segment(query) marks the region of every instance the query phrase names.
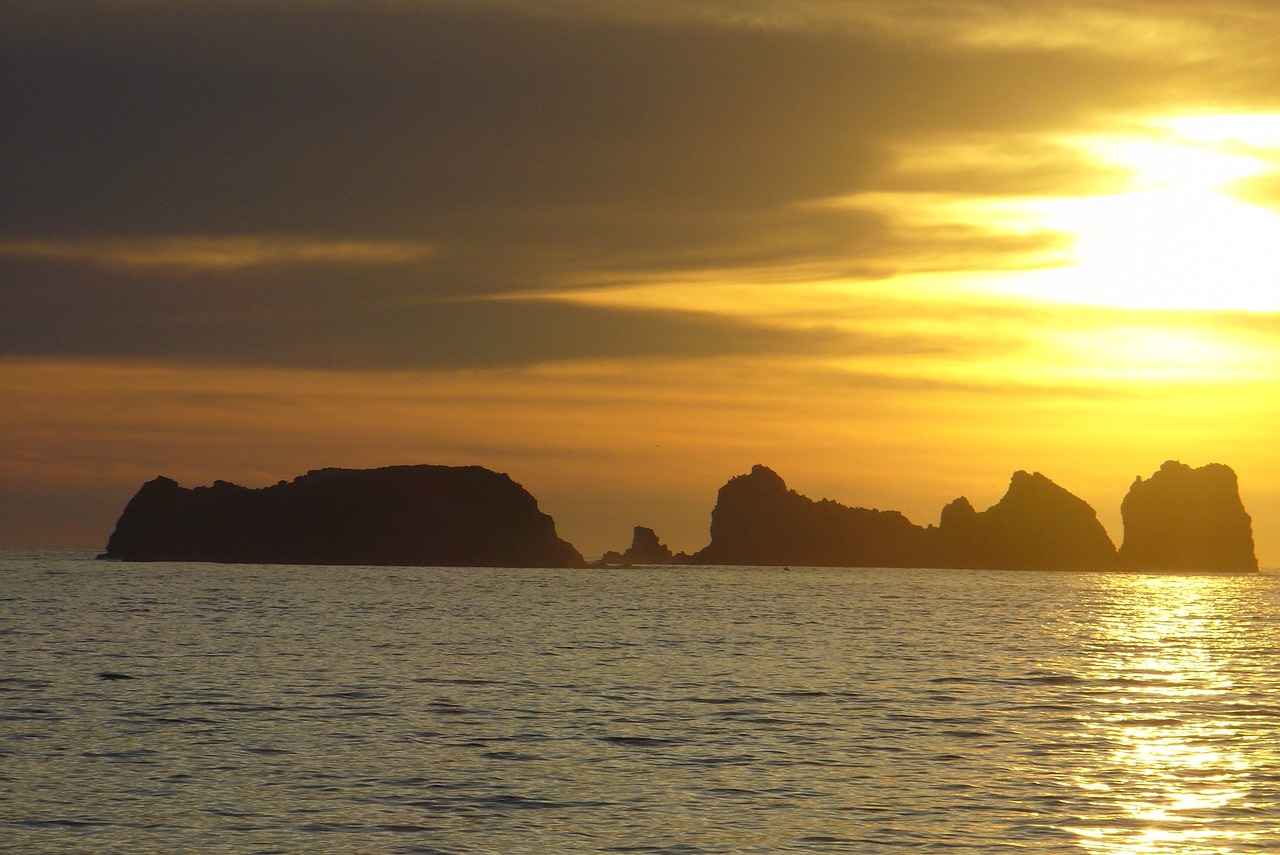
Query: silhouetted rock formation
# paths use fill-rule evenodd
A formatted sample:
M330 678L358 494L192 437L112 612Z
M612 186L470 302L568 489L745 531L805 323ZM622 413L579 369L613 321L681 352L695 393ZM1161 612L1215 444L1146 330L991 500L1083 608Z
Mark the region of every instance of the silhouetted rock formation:
M1114 567L1116 550L1091 506L1038 473L1015 472L1005 496L996 505L979 514L965 498L956 499L943 510L939 527L921 528L898 512L846 507L830 500L814 501L788 489L782 479L770 469L756 465L749 474L732 478L720 491L712 517L710 545L686 560L696 563L860 567L937 567L1007 569L1108 569Z
M659 564L671 563L674 556L667 546L660 543L656 532L652 529L641 526L634 526L632 545L624 552L608 551L602 557L600 563L608 565Z
M1126 569L1141 570L1250 572L1258 569L1252 534L1251 519L1243 507L1234 470L1222 464L1211 464L1195 469L1175 461L1168 461L1146 482L1139 475L1132 485L1121 506L1125 537L1119 553L1120 565Z
M931 539L929 531L915 525L899 512L847 507L829 500L814 501L787 488L782 479L769 468L757 464L749 474L734 477L720 489L711 524L711 544L688 559L697 563L754 565L865 566L927 566Z
M576 548L557 537L553 519L538 509L536 499L507 476L479 467L422 466L393 466L373 470L321 469L265 489L249 489L218 480L210 487L186 489L164 476L145 483L124 509L103 557L137 561L198 561L260 563L552 567L584 565Z
M1013 474L1008 491L997 504L982 513L976 512L967 499L961 497L944 508L937 533L938 544L937 563L944 567L1031 570L1096 570L1114 568L1116 550L1095 512L1087 503L1054 483L1042 474L1019 471Z

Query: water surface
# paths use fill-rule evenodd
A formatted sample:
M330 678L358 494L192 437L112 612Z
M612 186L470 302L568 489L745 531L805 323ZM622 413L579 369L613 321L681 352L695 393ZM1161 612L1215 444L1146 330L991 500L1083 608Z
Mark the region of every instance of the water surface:
M1280 576L1181 576L871 570L664 568L601 571L94 563L89 552L0 552L0 848L17 852L653 853L892 852L1250 853L1280 850Z

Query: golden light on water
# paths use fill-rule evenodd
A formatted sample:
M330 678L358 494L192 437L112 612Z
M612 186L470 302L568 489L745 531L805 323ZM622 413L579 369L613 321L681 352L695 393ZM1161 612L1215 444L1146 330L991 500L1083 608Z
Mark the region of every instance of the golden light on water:
M1110 747L1074 779L1094 804L1106 799L1119 808L1110 815L1098 815L1073 830L1085 850L1103 855L1184 855L1188 853L1228 853L1251 835L1231 818L1251 809L1249 782L1259 762L1248 754L1248 737L1222 714L1233 686L1225 658L1240 641L1223 634L1230 622L1215 615L1221 586L1233 584L1228 578L1175 576L1145 577L1123 576L1112 581L1112 606L1096 623L1094 672L1086 678L1110 689L1099 689L1093 703L1099 710L1082 716L1081 722L1092 738Z

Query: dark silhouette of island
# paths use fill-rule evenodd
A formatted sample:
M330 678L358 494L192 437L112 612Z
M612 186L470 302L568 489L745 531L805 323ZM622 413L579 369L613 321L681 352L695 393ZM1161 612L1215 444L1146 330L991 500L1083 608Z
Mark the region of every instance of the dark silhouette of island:
M675 556L677 561L702 564L797 565L840 567L922 567L1012 570L1112 570L1257 571L1249 519L1240 501L1234 473L1226 466L1213 465L1197 470L1170 461L1148 483L1138 479L1124 504L1125 547L1119 554L1092 506L1039 473L1015 472L1005 495L993 506L979 513L964 496L944 507L938 526L918 527L899 512L847 507L829 500L815 501L790 489L774 471L761 465L723 485L712 513L710 545L691 556Z
M1222 572L1257 572L1250 517L1241 503L1235 472L1216 463L1197 469L1169 460L1148 481L1137 477L1122 505L1125 538L1118 552L1091 506L1041 474L1016 471L1003 498L981 513L963 496L943 507L938 526L918 526L898 511L849 507L827 499L813 500L790 489L776 472L760 464L720 488L711 517L709 545L692 555L673 554L650 527L635 526L631 546L623 552L607 552L596 566L663 564L1043 570ZM126 506L101 558L135 561L198 561L252 563L544 567L585 567L581 553L557 536L553 519L539 510L536 499L506 475L481 468L419 465L365 470L323 469L259 490L222 482L189 490L162 476L144 484Z
M933 564L941 567L1025 570L1110 570L1116 562L1116 548L1091 506L1041 474L1018 471L1013 474L1007 491L997 504L982 512L977 512L965 497L958 498L943 509L935 538L938 545Z
M477 466L461 467L419 465L363 470L325 468L260 490L217 481L210 487L185 488L162 476L144 484L125 507L102 557L132 561L200 561L234 563L454 566L577 567L586 564L577 549L557 536L553 519L539 510L535 497L507 476Z
M1211 464L1195 469L1176 461L1167 461L1147 481L1137 476L1121 506L1124 529L1124 539L1118 555L1120 567L1133 570L1246 572L1258 570L1250 518L1239 496L1237 477L1232 469L1222 464Z
M815 501L787 488L782 479L770 469L757 464L749 474L732 478L720 491L711 521L711 544L689 559L697 563L855 567L924 567L1010 569L1111 569L1117 552L1091 506L1038 473L1015 472L1005 496L990 509L978 513L966 498L958 498L943 510L939 527L915 525L900 512L848 507L830 500Z
M634 526L632 545L623 552L609 551L602 556L599 563L603 565L666 564L672 562L674 557L670 549L659 541L657 534L653 529L642 526Z
M696 564L769 565L921 567L930 565L930 539L926 530L915 525L899 512L847 507L830 500L815 501L787 488L782 478L766 466L755 465L749 474L734 477L721 488L711 518L711 544L687 559Z

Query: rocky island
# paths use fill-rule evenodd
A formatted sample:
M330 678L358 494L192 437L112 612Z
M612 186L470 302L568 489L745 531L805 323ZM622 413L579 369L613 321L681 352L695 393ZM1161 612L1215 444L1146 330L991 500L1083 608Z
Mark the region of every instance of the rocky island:
M1121 506L1124 529L1124 540L1118 555L1121 568L1133 570L1247 572L1259 570L1252 534L1252 522L1240 499L1236 474L1224 464L1211 464L1195 469L1176 461L1166 461L1150 479L1136 478Z
M790 490L773 470L757 464L749 474L732 478L720 491L711 521L711 544L688 559L695 563L861 567L921 567L1007 569L1110 569L1115 565L1116 549L1090 506L1039 473L1016 472L1004 497L994 506L980 513L962 496L943 509L940 526L919 527L897 511L848 507L826 499L815 501Z
M1118 551L1090 505L1040 473L1015 472L1002 499L981 513L963 496L943 508L938 526L918 526L897 511L848 507L827 499L815 501L790 489L776 472L760 464L722 486L711 516L711 543L699 552L665 559L668 563L853 567L928 567L956 569L1217 572L1257 571L1250 519L1241 502L1235 473L1221 463L1197 469L1169 460L1150 480L1136 479L1122 505L1125 539ZM635 545L658 539L650 530L637 528ZM661 553L646 553L647 563L661 563Z
M670 549L660 542L654 529L642 526L634 526L632 545L625 552L608 551L601 558L598 564L606 566L612 565L661 564L672 563L674 556Z
M535 498L509 477L477 466L461 467L419 465L364 470L322 469L258 490L219 481L208 487L185 488L162 476L144 484L125 507L102 557L132 561L201 561L235 563L344 564L447 566L583 567L583 558L574 547L557 536L553 519L539 510Z
M697 564L920 567L929 565L929 535L898 512L849 507L827 499L816 501L787 488L782 478L770 468L756 464L749 474L734 477L720 489L711 517L711 543L688 559Z
M1013 474L1007 491L997 504L982 512L977 512L965 497L958 498L944 508L934 537L936 545L932 566L948 567L1023 570L1098 570L1113 569L1117 550L1092 507L1042 474L1019 471Z

